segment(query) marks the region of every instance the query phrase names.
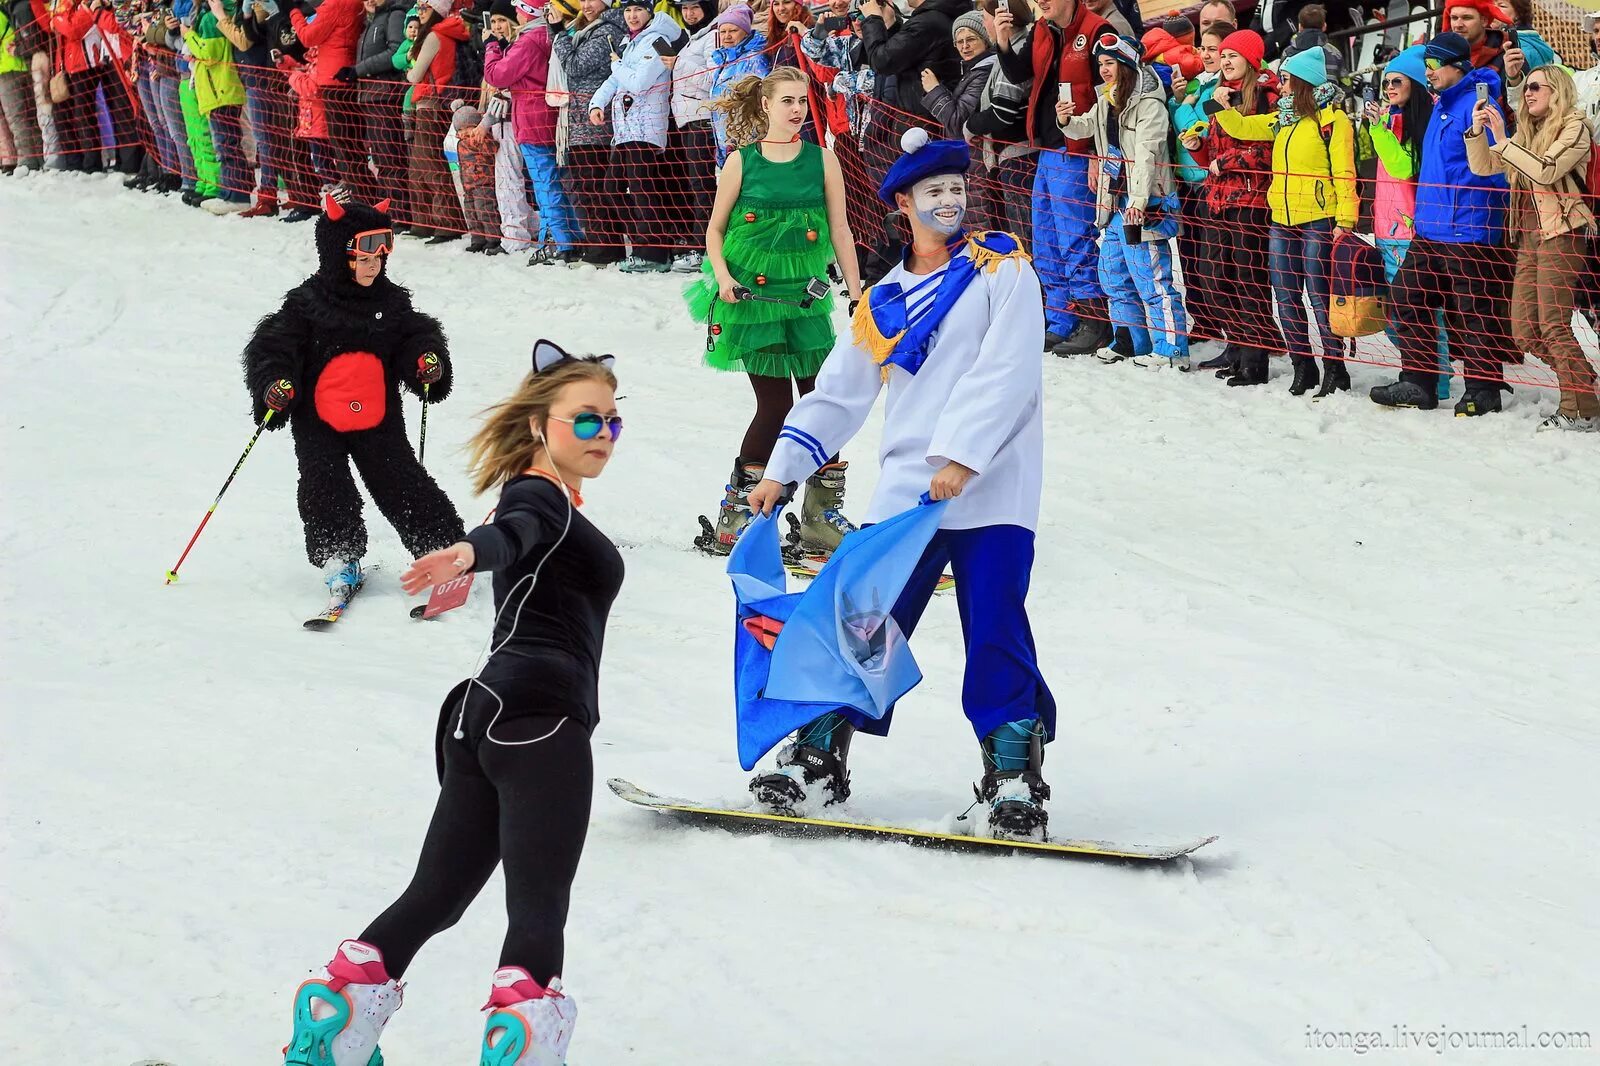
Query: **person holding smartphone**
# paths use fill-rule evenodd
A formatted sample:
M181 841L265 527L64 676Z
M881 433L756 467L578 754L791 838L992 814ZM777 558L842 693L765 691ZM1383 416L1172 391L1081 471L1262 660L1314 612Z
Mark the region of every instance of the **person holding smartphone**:
M1461 360L1466 389L1453 410L1459 418L1499 412L1505 383L1504 363L1514 353L1508 331L1512 260L1504 241L1509 188L1504 174L1478 175L1471 168L1463 135L1472 127L1479 102L1500 99L1501 79L1492 67L1473 67L1471 43L1458 33L1443 33L1429 41L1424 50L1425 77L1437 97L1422 145L1417 181L1414 239L1389 290L1402 367L1398 381L1372 388L1369 398L1383 406L1432 410L1438 406L1437 311L1442 310L1451 355Z

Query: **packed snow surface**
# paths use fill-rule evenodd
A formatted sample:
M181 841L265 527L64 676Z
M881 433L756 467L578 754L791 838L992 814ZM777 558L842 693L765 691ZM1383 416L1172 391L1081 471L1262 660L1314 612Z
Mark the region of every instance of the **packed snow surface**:
M574 1064L1275 1064L1352 1057L1306 1047L1340 1031L1599 1031L1600 585L1600 440L1532 431L1554 394L1520 387L1501 417L1381 411L1363 397L1387 372L1357 368L1357 393L1314 404L1271 386L1229 390L1210 377L1046 357L1048 469L1030 613L1062 723L1046 764L1057 834L1155 843L1220 833L1195 859L1158 867L920 852L893 843L785 840L683 828L612 798L602 779L621 775L660 793L741 802L730 705L731 595L718 563L687 550L697 515L715 508L751 403L746 381L701 367L702 336L677 298L681 279L535 267L404 241L390 268L450 333L458 393L430 415L428 462L471 523L493 502L469 498L460 449L478 411L514 386L536 337L617 356L628 429L609 472L585 490L587 513L621 545L629 573L607 637L592 822L569 921L566 982L581 1003ZM288 434L264 435L172 588L162 581L252 430L237 357L254 322L312 267L311 226L213 217L97 179L50 177L0 185L5 576L0 1055L8 1062L220 1066L279 1061L296 983L387 904L406 882L436 793L431 738L440 699L471 667L489 626L488 588L439 623L411 622L397 584L405 552L369 506L375 574L341 623L320 635L299 628L324 597L303 554ZM928 677L902 708L893 738L855 744L853 814L899 824L946 824L969 804L980 758L959 708L961 655L954 597L938 597L913 642ZM498 877L463 921L420 954L383 1048L393 1066L473 1062L504 918ZM857 511L873 485L877 419L846 453ZM1384 1053L1383 1062L1500 1061L1503 1055L1447 1050Z

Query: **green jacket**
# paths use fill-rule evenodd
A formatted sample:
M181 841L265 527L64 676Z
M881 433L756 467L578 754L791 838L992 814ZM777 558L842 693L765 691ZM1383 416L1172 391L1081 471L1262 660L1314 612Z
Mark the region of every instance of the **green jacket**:
M13 51L16 36L8 16L4 10L0 10L0 74L28 72L30 68L28 60L17 57Z
M210 37L204 36L190 28L184 35L185 44L194 60L192 66L194 87L201 115L208 115L219 106L243 106L245 99L244 88L234 65L231 46L227 40L219 35ZM199 24L204 26L207 20L215 33L215 21L207 12Z

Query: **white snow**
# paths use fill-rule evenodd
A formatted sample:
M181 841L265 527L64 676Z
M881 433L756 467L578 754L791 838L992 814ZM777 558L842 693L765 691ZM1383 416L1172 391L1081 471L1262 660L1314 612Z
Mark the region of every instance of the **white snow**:
M618 775L665 794L740 800L729 696L730 594L718 564L687 551L696 514L714 508L750 407L746 383L700 367L703 336L676 299L680 280L534 267L405 242L390 267L451 334L459 393L430 416L429 461L470 522L490 505L468 497L459 449L477 412L516 382L534 338L618 354L628 431L609 473L586 490L589 515L623 546L629 574L607 638L592 824L569 923L567 985L581 1003L574 1064L1261 1064L1348 1059L1354 1051L1308 1052L1309 1030L1586 1030L1598 1037L1600 754L1600 439L1532 432L1554 395L1523 387L1500 418L1377 410L1363 395L1385 373L1358 367L1357 394L1313 405L1270 387L1228 390L1213 379L1046 357L1048 470L1031 615L1062 722L1046 763L1057 833L1122 841L1222 836L1191 861L1160 868L926 853L887 842L803 842L685 829L614 799L600 782ZM391 900L407 880L436 792L430 743L439 700L471 666L487 628L487 589L441 623L410 622L396 580L406 556L370 507L376 574L342 623L320 635L298 627L324 598L302 552L291 441L265 435L172 587L161 582L251 432L236 356L254 321L309 269L311 226L213 217L100 180L49 177L1 182L4 695L0 1058L119 1066L154 1055L184 1066L278 1061L296 983ZM960 658L954 598L937 598L915 640L928 680L902 707L894 737L854 746L854 810L892 822L936 823L966 807L980 760L959 708ZM473 1061L504 926L498 877L462 922L422 951L383 1047L394 1066ZM876 423L850 451L853 500L871 484ZM1501 1061L1497 1055L1388 1051L1383 1062Z

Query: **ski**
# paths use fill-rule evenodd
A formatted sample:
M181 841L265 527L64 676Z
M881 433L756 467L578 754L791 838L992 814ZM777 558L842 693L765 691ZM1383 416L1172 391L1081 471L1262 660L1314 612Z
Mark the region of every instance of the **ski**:
M351 601L365 584L366 576L364 572L361 580L351 586L340 586L346 591L330 594L327 608L321 613L306 620L302 627L309 630L321 630L331 625L340 619Z
M662 813L692 825L707 826L738 832L761 832L790 837L861 837L892 841L938 850L1000 854L1033 854L1094 859L1168 862L1188 855L1217 839L1214 835L1171 844L1130 844L1088 839L1052 839L1041 842L1010 840L845 820L780 815L754 808L724 808L693 801L660 796L617 777L606 782L613 793L626 802Z

